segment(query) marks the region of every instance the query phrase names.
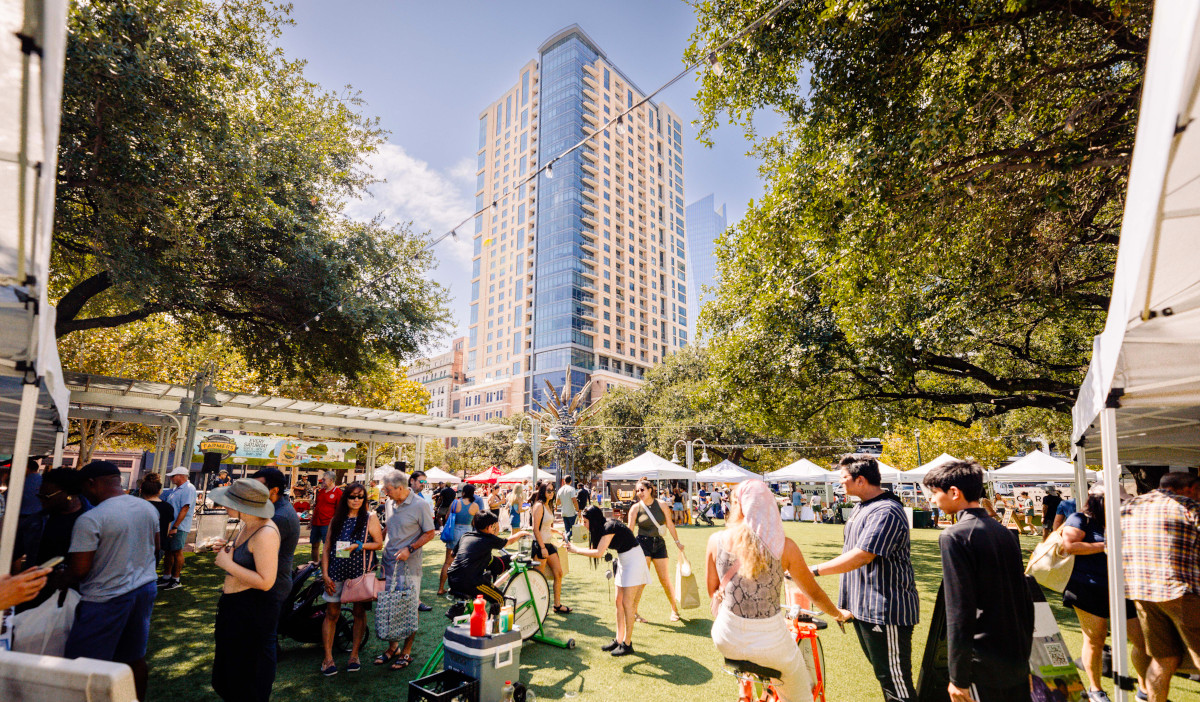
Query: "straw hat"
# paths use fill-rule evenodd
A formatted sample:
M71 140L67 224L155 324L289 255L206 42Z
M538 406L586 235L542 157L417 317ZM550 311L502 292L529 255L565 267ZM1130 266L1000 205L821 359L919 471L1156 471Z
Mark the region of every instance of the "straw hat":
M264 518L271 518L274 514L274 506L269 500L269 492L264 484L255 479L244 478L234 481L230 487L218 488L210 492L208 496L215 503L237 511L241 513Z

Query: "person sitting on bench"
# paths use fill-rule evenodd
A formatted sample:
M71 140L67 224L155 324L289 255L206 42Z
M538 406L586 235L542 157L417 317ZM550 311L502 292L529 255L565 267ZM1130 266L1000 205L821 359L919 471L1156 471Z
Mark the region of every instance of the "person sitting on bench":
M493 585L495 581L507 568L507 560L493 555L493 550L503 548L531 535L530 531L520 530L507 539L499 536L499 519L494 513L482 512L475 515L472 521L473 530L463 535L456 553L448 571L448 583L450 592L457 598L472 600L481 594L496 612L503 602L503 595ZM452 618L464 612L455 613L446 615Z

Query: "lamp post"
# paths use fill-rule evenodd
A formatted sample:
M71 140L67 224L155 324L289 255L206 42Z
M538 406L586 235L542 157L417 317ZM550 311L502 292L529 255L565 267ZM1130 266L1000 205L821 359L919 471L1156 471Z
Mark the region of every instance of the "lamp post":
M210 381L214 373L206 366L197 372L187 397L181 401L178 412L186 417L186 437L181 444L177 443L176 458L180 465L190 470L197 431L201 406L222 406ZM202 487L202 505L204 504L203 497L207 491L207 480Z
M522 415L517 426L517 435L513 443L518 446L528 444L530 446L531 456L532 476L535 483L539 468L539 452L540 426L539 422L528 415ZM527 420L530 424L530 439L527 443L524 437L524 433L521 428ZM552 430L551 436L555 436Z
M921 456L920 433L920 429L914 430L916 443L916 447L918 456L918 466L923 465L923 461Z

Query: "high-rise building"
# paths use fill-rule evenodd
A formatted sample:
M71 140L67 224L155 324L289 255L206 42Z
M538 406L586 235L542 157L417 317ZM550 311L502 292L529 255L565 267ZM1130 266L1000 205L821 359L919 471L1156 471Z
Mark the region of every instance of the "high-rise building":
M715 240L727 228L726 207L723 203L719 211L714 209L714 196L710 194L688 206L686 212L687 230L687 265L688 275L687 284L689 336L694 342L697 337L697 324L700 310L705 300L712 299L712 295L704 295L703 286L716 286L716 265L714 253Z
M430 399L425 409L425 414L436 417L454 417L452 402L454 391L465 382L464 363L467 337L461 337L453 340L450 352L420 359L412 363L407 372L407 379L422 383L430 394Z
M538 48L538 57L518 69L516 83L479 115L477 209L492 205L474 221L474 251L466 374L470 381L460 392L459 417L483 420L523 411L545 395L547 380L558 389L568 382L574 392L593 379L593 399L613 385L632 385L672 350L687 344L686 252L681 120L667 106L649 101L565 156L559 156L622 112L639 103L645 95L576 24L555 33ZM550 166L531 181L530 176L543 166Z

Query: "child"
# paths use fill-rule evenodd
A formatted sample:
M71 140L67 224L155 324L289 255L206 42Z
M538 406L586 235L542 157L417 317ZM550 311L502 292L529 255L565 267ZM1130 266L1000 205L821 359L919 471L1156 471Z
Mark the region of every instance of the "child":
M463 535L447 573L449 589L455 596L473 600L476 595L481 595L497 609L503 602L503 595L493 587L496 578L504 572L506 566L502 559L493 556L493 550L503 548L531 535L529 531L518 531L507 539L499 536L499 520L494 512L480 512L473 517L472 524L473 530Z
M1012 534L980 508L984 472L976 462L952 461L930 470L923 483L932 490L932 503L948 515L958 514L958 521L939 536L943 573L942 589L946 606L949 679L948 691L952 702L1029 702L1029 661L1033 631L1033 604L1023 575L1024 567L1019 544Z

